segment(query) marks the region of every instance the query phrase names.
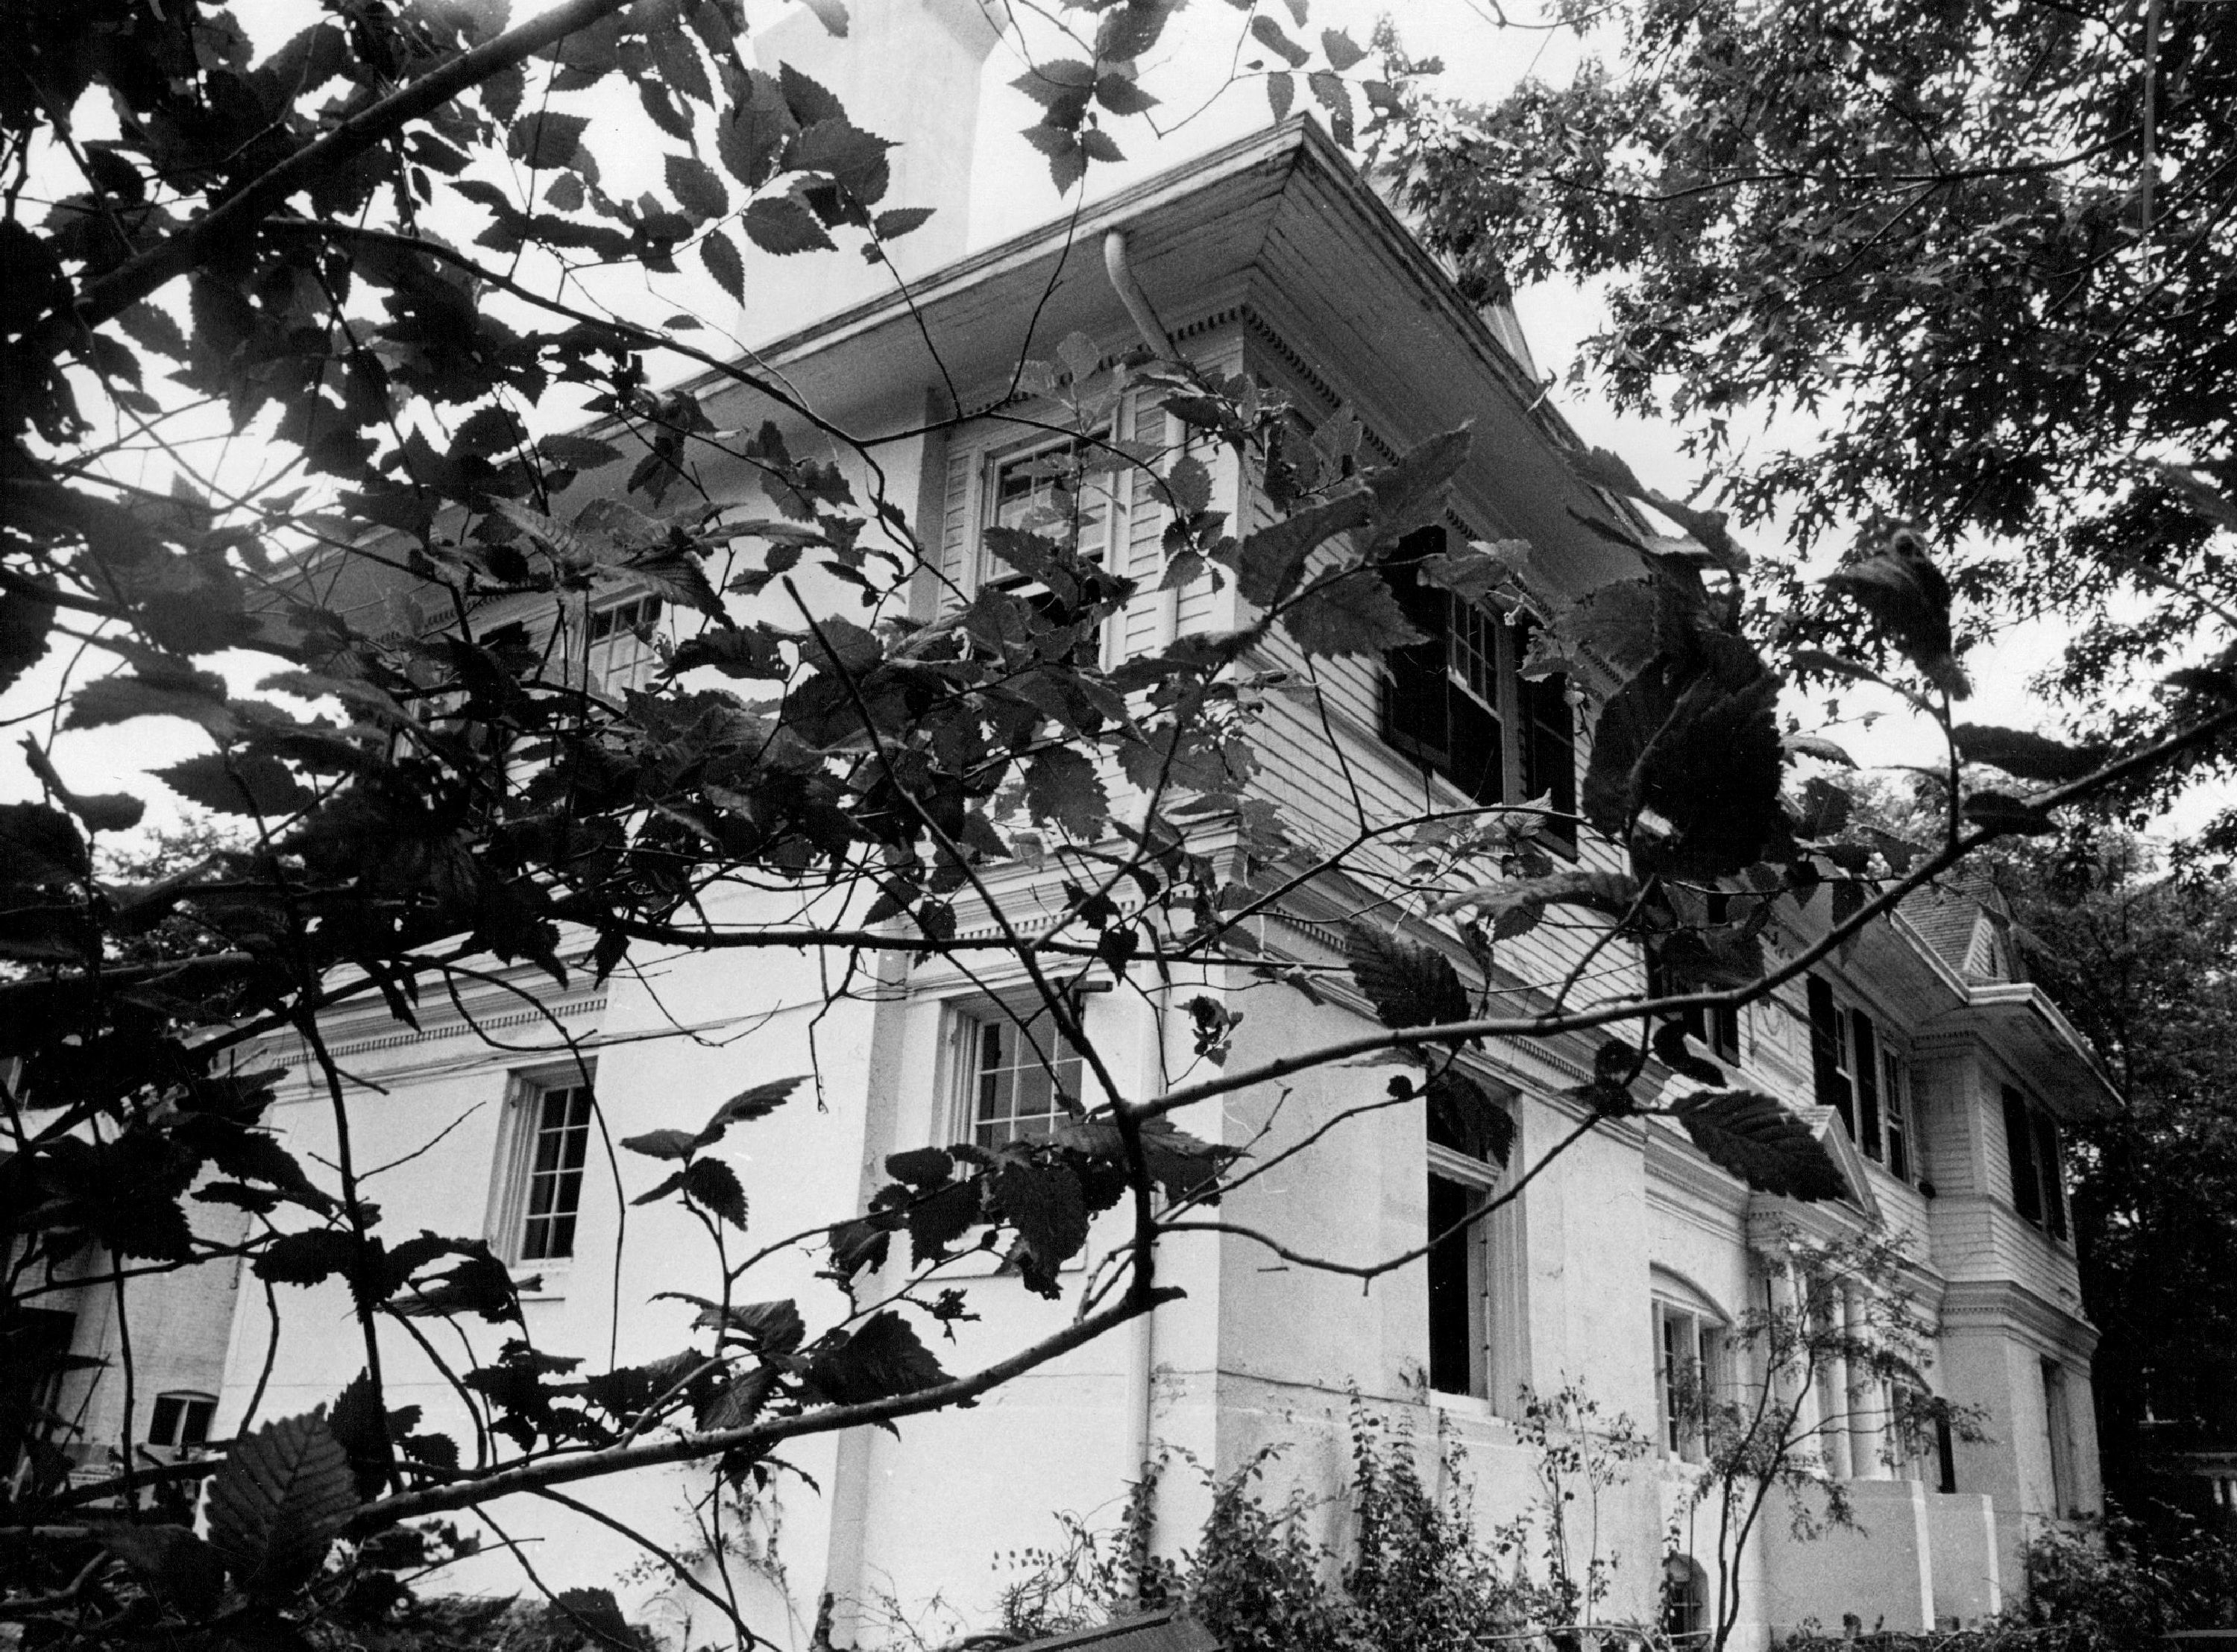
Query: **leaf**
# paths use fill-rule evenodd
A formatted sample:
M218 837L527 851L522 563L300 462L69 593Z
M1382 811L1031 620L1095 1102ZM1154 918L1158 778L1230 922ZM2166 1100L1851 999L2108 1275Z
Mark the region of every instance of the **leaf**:
M2069 782L2094 773L2107 760L2103 749L2073 746L2028 731L1985 725L1957 724L1950 729L1950 736L1966 761L1987 763L2020 779L2053 784Z
M1780 685L1744 641L1713 631L1688 638L1688 652L1660 655L1608 700L1597 720L1580 801L1583 813L1598 830L1628 845L1638 870L1688 879L1712 879L1732 875L1755 863L1787 826L1779 795L1782 757L1775 712Z
M720 1159L699 1158L692 1161L683 1175L683 1191L692 1200L742 1232L749 1225L749 1203L735 1171Z
M1803 734L1790 734L1782 737L1781 748L1791 757L1806 756L1852 769L1858 766L1844 747L1825 737Z
M749 69L742 85L736 87L731 106L719 114L716 122L717 154L726 170L749 188L757 188L771 177L784 147L799 128L777 78L758 69Z
M257 1277L269 1282L309 1287L338 1274L347 1274L360 1256L360 1242L352 1234L321 1227L280 1235L258 1254L252 1267Z
M1280 56L1294 69L1303 66L1310 58L1310 52L1290 39L1272 17L1261 14L1253 16L1249 26L1249 33L1263 45Z
M1109 818L1109 798L1094 763L1080 751L1069 747L1051 747L1036 753L1025 766L1025 797L1033 820L1055 822L1077 841L1092 842L1099 837Z
M1508 1162L1516 1131L1514 1116L1474 1079L1449 1068L1431 1076L1424 1086L1427 1106L1442 1128L1442 1135L1461 1152L1504 1166Z
M1415 566L1416 577L1422 585L1451 590L1464 600L1474 602L1519 580L1528 567L1531 549L1527 540L1511 539L1494 542L1473 541L1458 552L1439 552L1422 559Z
M211 1484L207 1506L209 1543L244 1590L254 1596L276 1596L300 1585L314 1575L335 1538L360 1505L347 1455L322 1416L313 1413L278 1420L232 1444L224 1467Z
M943 1186L954 1177L955 1158L941 1148L927 1147L890 1155L884 1161L888 1175L913 1188L929 1188Z
M1295 86L1294 77L1290 72L1277 71L1268 74L1265 79L1265 88L1273 120L1277 123L1287 118L1294 103Z
M606 442L577 435L544 436L535 444L539 454L555 465L574 471L592 470L619 461L623 456L619 450Z
M2055 835L2060 828L2040 806L2001 792L1982 790L1964 799L1960 814L1977 826L2004 833L2030 836Z
M1347 926L1347 951L1355 980L1386 1027L1396 1029L1460 1022L1469 1018L1471 1005L1452 963L1440 951L1396 938L1356 921Z
M56 611L53 602L12 589L0 592L0 692L9 688L46 654Z
M622 1139L619 1143L622 1148L653 1158L663 1160L681 1160L690 1157L701 1144L701 1137L693 1133L674 1129L663 1129Z
M987 1220L983 1209L985 1183L976 1177L945 1182L912 1195L902 1210L910 1241L913 1267L941 1259L961 1234Z
M664 158L664 172L670 192L690 215L700 220L719 218L729 211L729 194L719 175L709 165L695 157L670 154Z
M1706 1155L1756 1190L1805 1202L1846 1198L1849 1189L1833 1159L1807 1123L1773 1097L1750 1090L1715 1090L1679 1099L1669 1109Z
M890 209L877 214L873 220L875 233L881 240L890 240L907 235L926 223L934 214L934 209L928 207L903 207Z
M1828 589L1855 600L1930 682L1954 699L1967 698L1971 689L1956 659L1950 628L1950 591L1946 580L1928 555L1923 537L1913 529L1899 525L1890 530L1882 547L1837 570L1824 582Z
M829 36L842 38L848 36L849 27L849 15L843 0L800 0L802 3L821 22Z
M735 1096L718 1107L696 1137L697 1145L705 1146L718 1141L731 1124L751 1122L769 1115L789 1098L793 1091L807 1080L805 1075L762 1082Z
M1331 69L1340 73L1349 69L1366 57L1366 51L1354 43L1345 32L1332 28L1322 30L1321 40L1323 53Z
M508 152L514 159L525 161L533 170L575 167L588 121L584 116L537 110L512 124L508 139Z
M64 727L74 728L102 727L147 715L181 717L197 723L219 740L229 740L239 731L238 719L227 704L222 681L208 672L187 672L161 681L144 676L110 676L87 684L76 691Z
M1673 1020L1658 1024L1651 1039L1653 1052L1671 1070L1706 1085L1721 1089L1727 1080L1723 1069L1691 1051L1684 1023Z
M1422 634L1412 625L1385 580L1363 572L1319 585L1283 610L1282 626L1308 656L1380 655L1388 650L1422 642Z
M833 1333L810 1362L808 1381L835 1405L851 1405L920 1391L947 1381L947 1375L911 1327L895 1311L887 1310L874 1315L853 1333Z
M1103 74L1095 82L1095 100L1114 115L1124 116L1142 114L1158 105L1158 99L1141 88L1132 75L1115 70Z
M762 250L780 256L808 251L832 249L835 245L813 214L800 202L788 196L758 199L746 208L742 220L748 237Z
M1528 879L1481 885L1437 901L1429 911L1436 916L1472 906L1492 917L1524 905L1541 910L1548 905L1576 905L1620 918L1629 916L1640 893L1640 882L1629 874L1608 872L1579 871Z
M153 1593L184 1617L204 1619L217 1611L224 1587L223 1568L216 1551L185 1527L165 1524L139 1525L104 1522L91 1525L92 1537L121 1561Z
M314 801L313 796L278 760L261 753L241 752L230 754L206 754L153 772L173 789L194 802L218 813L270 818L294 814Z
M1185 517L1193 517L1209 509L1212 499L1212 478L1209 468L1198 458L1190 455L1178 461L1163 478L1176 510Z
M1849 824L1854 800L1846 788L1814 776L1805 786L1799 810L1793 823L1794 834L1806 842L1837 838Z
M46 804L27 803L0 804L0 852L4 852L4 865L0 865L0 875L14 884L35 885L68 885L90 876L90 859L84 841L67 815Z
M493 1324L518 1319L518 1294L509 1268L481 1241L449 1241L462 1259L450 1269L417 1284L392 1305L395 1313L408 1317L445 1317L471 1313Z
M988 1214L1011 1227L1019 1236L1011 1255L1028 1288L1053 1300L1061 1293L1058 1277L1060 1266L1085 1247L1089 1229L1085 1193L1076 1169L1061 1159L1046 1162L1009 1158L989 1177L985 1197Z

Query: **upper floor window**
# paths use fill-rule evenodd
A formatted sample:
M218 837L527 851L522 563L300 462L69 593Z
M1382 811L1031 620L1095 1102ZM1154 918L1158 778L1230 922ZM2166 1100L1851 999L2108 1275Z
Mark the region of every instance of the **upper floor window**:
M1706 1007L1696 1005L1680 1012L1678 1017L1688 1035L1716 1059L1734 1064L1741 1060L1740 1011L1735 1007L1724 1005ZM1677 979L1663 962L1654 945L1646 948L1648 996L1660 998L1686 991L1686 984Z
M497 1253L515 1262L560 1261L571 1258L575 1247L592 1119L593 1093L590 1085L575 1077L567 1082L525 1083L514 1103L498 1168L491 1234Z
M1022 1021L1000 1015L960 1017L961 1113L971 1140L980 1147L992 1149L1013 1141L1046 1140L1060 1124L1077 1116L1083 1091L1083 1062L1079 1051L1053 1025L1052 1017L1046 1013Z
M1046 444L996 460L989 478L989 497L984 519L987 525L1032 533L1075 547L1087 560L1101 563L1107 558L1113 512L1108 471L1098 474L1092 462L1097 448L1086 438L1071 438ZM982 546L979 582L1007 589L1027 587L1028 578Z
M2013 1206L2021 1217L2043 1229L2052 1239L2067 1240L2069 1230L2062 1175L2062 1145L2056 1121L2046 1111L2032 1106L2018 1090L2009 1085L2003 1087L2002 1098Z
M658 596L643 593L591 611L585 620L587 685L617 697L630 688L641 688L661 668L661 657L652 640L663 614L662 602Z
M1574 721L1565 677L1558 674L1533 681L1520 675L1533 627L1528 615L1501 613L1419 581L1418 562L1446 549L1444 530L1431 526L1407 537L1385 569L1385 576L1409 620L1426 641L1387 654L1380 720L1383 740L1442 775L1479 803L1521 802L1546 795L1557 816L1573 816L1576 806ZM1559 817L1546 823L1550 836L1574 842L1574 823Z
M1913 1149L1906 1063L1885 1042L1871 1015L1861 1007L1843 1003L1825 979L1812 974L1807 983L1817 1102L1837 1110L1861 1152L1906 1181L1910 1176Z
M189 1392L174 1392L157 1395L152 1410L146 1443L151 1446L183 1449L206 1445L217 1403L214 1396Z

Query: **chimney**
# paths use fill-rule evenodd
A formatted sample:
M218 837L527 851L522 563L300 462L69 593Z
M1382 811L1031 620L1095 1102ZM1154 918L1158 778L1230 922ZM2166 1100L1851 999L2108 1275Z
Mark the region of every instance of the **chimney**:
M865 263L848 237L839 251L757 257L749 264L745 335L757 343L789 334L808 323L893 290L895 272L912 280L963 255L967 244L973 153L978 123L981 72L1000 34L980 0L848 0L848 34L835 37L805 6L753 36L756 63L768 73L786 63L834 93L855 126L890 142L891 186L877 209L919 206L934 209L930 220L888 248L894 268Z

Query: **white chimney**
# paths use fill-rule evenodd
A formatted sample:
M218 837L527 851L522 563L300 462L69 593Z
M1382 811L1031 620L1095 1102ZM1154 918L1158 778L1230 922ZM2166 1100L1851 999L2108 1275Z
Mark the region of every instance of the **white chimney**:
M768 73L786 63L835 94L856 127L890 142L891 187L876 210L917 206L934 209L927 223L888 247L894 269L911 280L960 257L967 248L972 170L982 72L1000 33L981 0L848 0L848 35L836 37L803 5L753 36L756 61ZM842 232L841 251L757 256L749 262L745 333L756 342L783 336L816 319L894 290L894 272L861 259L855 234Z

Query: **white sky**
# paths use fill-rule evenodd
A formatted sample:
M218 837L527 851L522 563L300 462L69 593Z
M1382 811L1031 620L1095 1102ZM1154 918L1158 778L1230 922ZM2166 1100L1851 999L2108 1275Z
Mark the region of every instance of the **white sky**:
M1114 125L1127 161L1090 169L1090 196L1122 188L1264 124L1271 118L1262 83L1254 77L1230 84L1231 69L1265 54L1241 36L1247 19L1220 0L1194 0L1141 69L1141 82L1158 96L1162 137L1135 119ZM1443 91L1468 99L1495 98L1528 73L1564 77L1581 56L1580 43L1567 33L1497 24L1494 0L1312 0L1309 23L1292 36L1315 41L1323 27L1342 28L1364 46L1381 12L1390 11L1410 52L1444 59ZM1026 48L1050 56L1030 18L1000 41L982 79L980 135L973 161L969 244L986 246L1061 214L1072 203L1057 199L1042 159L1015 135L1034 117L1036 107L1006 83L1025 69ZM1655 422L1618 418L1597 398L1565 388L1567 372L1582 340L1599 326L1604 312L1591 292L1553 283L1518 293L1516 306L1540 367L1564 382L1555 399L1586 441L1620 451L1648 484L1684 497L1699 480L1679 454L1675 431ZM149 802L151 825L175 819L175 800L143 770L204 749L201 735L176 721L143 719L122 727L65 737L59 753L66 778L81 791L130 790ZM1970 721L2057 731L2057 718L2029 685L2056 656L2064 628L2055 616L2009 629L1968 657L1977 693L1963 714ZM1829 730L1866 764L1939 761L1938 740L1889 697L1887 718ZM721 324L730 312L728 299L688 260L685 278L660 283L653 310L617 278L605 283L607 301L653 319L683 306ZM242 0L234 8L265 50L318 15L313 0ZM611 192L629 194L657 183L656 146L605 142L597 146ZM54 694L63 661L53 655L7 696L9 725ZM2187 831L2237 799L2227 785L2200 788L2169 817L2167 830ZM607 86L591 106L599 128L612 120L640 120L627 89ZM882 123L874 109L852 110L861 125L892 136L907 120L906 78L881 106L901 112ZM0 798L36 795L36 786L20 762L0 762ZM758 25L794 10L785 0L754 0L749 11ZM793 261L857 260L850 247ZM463 242L479 231L478 208L454 234ZM1759 549L1775 549L1774 528L1750 536ZM1849 698L1851 714L1871 708L1861 693ZM1829 543L1818 555L1824 566L1843 547ZM1794 710L1811 721L1818 713L1798 701ZM248 681L267 666L243 661ZM538 7L516 5L515 20ZM44 719L30 726L45 740Z

